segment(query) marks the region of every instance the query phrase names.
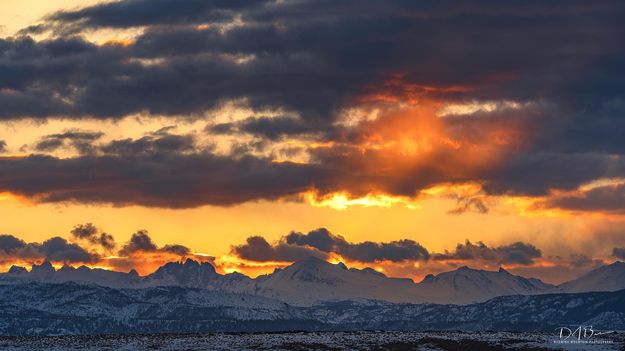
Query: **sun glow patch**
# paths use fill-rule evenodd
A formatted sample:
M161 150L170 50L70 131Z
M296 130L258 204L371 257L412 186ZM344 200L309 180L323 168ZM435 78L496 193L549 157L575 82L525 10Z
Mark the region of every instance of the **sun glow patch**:
M373 207L382 207L389 208L395 205L403 205L407 208L413 210L420 209L421 207L420 203L416 200L406 197L385 195L383 194L370 193L362 197L355 197L346 192L339 192L321 196L319 196L316 192L312 191L303 194L302 196L306 202L315 207L327 207L339 210L344 210L352 206Z

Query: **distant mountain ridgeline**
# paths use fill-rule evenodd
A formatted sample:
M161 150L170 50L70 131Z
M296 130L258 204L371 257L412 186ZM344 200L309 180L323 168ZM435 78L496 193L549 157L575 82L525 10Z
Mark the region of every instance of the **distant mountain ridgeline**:
M197 332L224 331L347 330L376 329L423 330L427 329L494 330L549 330L563 324L589 324L606 329L625 329L625 289L625 266L621 261L601 267L575 280L556 286L513 275L502 269L496 272L478 270L462 267L454 271L428 276L421 282L415 283L408 279L389 278L371 269L349 269L343 263L332 264L311 257L269 274L253 279L237 273L221 275L210 264L193 261L167 263L152 274L141 277L136 272L122 273L84 267L55 269L48 263L33 266L30 272L14 266L8 273L0 274L0 335Z
M238 273L224 275L217 273L212 265L191 260L168 263L150 275L140 276L135 272L124 273L85 267L74 268L66 266L56 271L48 262L33 266L30 272L20 267L12 267L8 273L0 274L0 284L22 284L26 282L57 283L73 282L84 285L94 285L118 289L142 289L161 286L181 287L265 297L281 301L290 305L306 307L320 302L357 299L378 300L396 303L406 303L469 304L483 302L498 296L517 295L532 295L566 292L613 291L625 289L625 263L619 262L598 268L575 280L556 286L544 283L538 279L516 276L502 269L498 271L487 271L461 267L456 270L428 276L421 282L415 284L411 279L390 278L370 268L360 269L348 268L343 263L331 264L315 257L293 263L287 267L253 279Z

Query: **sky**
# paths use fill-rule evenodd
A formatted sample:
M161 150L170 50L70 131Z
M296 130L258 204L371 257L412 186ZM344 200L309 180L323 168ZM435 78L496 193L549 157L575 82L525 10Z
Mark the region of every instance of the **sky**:
M514 273L558 283L625 256L625 45L625 4L619 1L437 1L217 0L23 1L5 0L0 5L0 271L50 260L55 266L80 265L148 274L162 263L190 258L212 262L222 274L236 271L256 277L310 255L356 267L372 267L390 276L415 279L464 266L493 270L503 267Z

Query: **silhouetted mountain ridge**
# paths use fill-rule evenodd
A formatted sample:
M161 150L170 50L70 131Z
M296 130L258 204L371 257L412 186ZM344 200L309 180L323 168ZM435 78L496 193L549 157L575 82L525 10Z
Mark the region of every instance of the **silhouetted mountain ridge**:
M468 304L486 301L494 297L512 295L534 295L559 292L613 291L625 289L625 263L619 262L600 267L575 280L556 286L545 283L538 279L516 276L502 268L497 271L485 271L464 266L452 271L426 276L419 284L405 278L391 278L370 268L359 269L349 268L343 263L333 264L317 258L311 257L253 279L238 273L218 274L212 264L188 259L184 262L170 262L160 267L152 274L140 276L134 271L127 273L117 272L83 266L76 268L65 266L57 270L48 262L32 266L30 273L21 267L12 266L8 273L0 274L0 281L6 283L19 283L25 280L52 283L72 282L116 288L135 289L163 286L194 288L267 297L298 306L309 306L319 302L362 299L386 301L396 303L417 303Z

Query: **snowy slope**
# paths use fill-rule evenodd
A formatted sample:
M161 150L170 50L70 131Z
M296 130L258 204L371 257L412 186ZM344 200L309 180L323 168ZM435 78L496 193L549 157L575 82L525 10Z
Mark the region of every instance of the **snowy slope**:
M552 291L555 287L536 279L528 279L513 275L502 269L497 272L478 270L462 267L456 270L426 277L422 282L415 284L412 280L406 279L389 278L382 274L370 269L349 269L341 263L331 264L316 258L310 258L296 263L284 269L278 270L271 274L256 279L256 290L249 292L282 300L295 305L310 305L314 302L347 299L369 299L393 302L422 303L426 302L464 304L485 301L496 296L541 294Z
M465 266L453 271L441 273L435 276L430 274L419 284L418 293L422 300L438 303L450 303L465 304L485 301L493 297L511 295L529 295L545 293L555 290L555 286L543 282L537 279L529 279L513 275L502 268L497 272L472 269Z
M555 288L536 279L528 279L513 275L504 270L493 272L472 269L465 267L449 272L429 276L421 282L415 284L411 279L390 278L372 269L348 269L343 263L333 264L311 257L269 274L253 279L237 273L222 275L216 272L212 264L193 261L167 263L152 274L140 278L135 272L127 273L113 272L100 269L92 269L83 266L76 269L65 267L57 271L47 262L33 267L30 273L20 269L12 269L12 273L1 275L4 282L28 280L53 283L72 282L97 285L114 288L132 288L137 289L149 287L164 286L188 287L250 294L277 299L294 305L309 306L320 301L355 299L369 299L393 302L418 303L426 302L464 304L485 301L495 296L540 294L551 291Z
M576 279L560 285L559 290L566 292L579 292L602 291L613 291L625 289L625 263L618 261L617 262L597 268Z
M502 296L482 303L466 305L401 304L370 300L329 301L306 307L289 305L277 300L249 295L182 287L155 287L139 289L114 289L100 286L71 283L50 284L30 281L11 285L0 285L0 335L47 335L127 333L178 333L226 331L351 330L536 330L552 332L559 325L593 325L596 330L625 330L625 291L569 294L548 294L529 296Z
M299 312L282 302L261 297L200 289L177 287L156 287L140 289L114 289L100 286L71 283L57 284L34 282L0 286L0 335L15 334L72 334L109 332L122 333L138 330L160 332L186 332L206 330L236 330L242 328L253 330L254 326L242 323L249 320L266 321L270 326L272 321L299 319Z
M317 302L350 299L368 299L410 303L442 303L465 304L485 301L493 297L511 295L529 295L562 292L614 291L625 288L625 263L619 262L598 268L579 278L556 287L535 279L516 276L502 269L497 272L480 270L462 267L453 271L428 276L421 282L415 283L408 279L390 278L371 269L349 269L342 263L332 264L316 258L310 258L296 262L283 269L278 269L273 273L253 279L238 273L224 275L217 273L210 263L200 263L193 260L168 263L149 275L142 277L133 271L126 273L83 267L75 268L66 266L56 271L48 262L32 266L30 273L19 267L12 267L9 273L0 274L0 283L7 284L31 281L54 283L73 282L84 284L94 284L107 287L140 289L148 287L167 286L188 287L257 295L276 299L299 306L309 306Z
M298 262L286 268L276 270L274 273L256 278L253 293L282 300L289 303L299 305L309 305L319 301L363 298L384 300L394 302L415 302L415 285L410 279L389 278L371 269L348 269L343 263L331 264L317 258L312 257Z

